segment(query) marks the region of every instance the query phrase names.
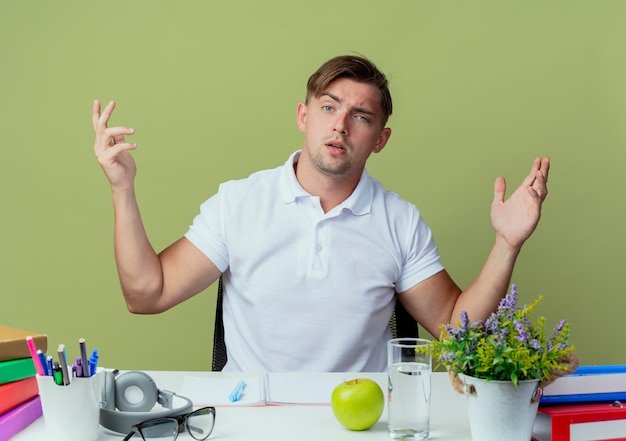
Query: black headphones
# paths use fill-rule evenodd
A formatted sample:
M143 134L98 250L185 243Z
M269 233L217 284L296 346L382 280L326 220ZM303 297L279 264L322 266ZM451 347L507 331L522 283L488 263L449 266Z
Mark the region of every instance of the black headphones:
M137 371L131 371L123 373L116 378L117 371L106 371L105 375L100 414L100 424L107 429L123 434L130 433L133 425L152 418L175 416L192 412L193 404L190 399L165 390L159 390L151 377L143 372ZM167 409L162 411L150 412L156 402ZM174 399L185 402L178 407L174 407Z

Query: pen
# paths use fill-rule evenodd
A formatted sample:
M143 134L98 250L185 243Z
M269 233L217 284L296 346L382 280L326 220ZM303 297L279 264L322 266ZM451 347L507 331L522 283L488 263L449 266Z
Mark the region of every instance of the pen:
M230 394L228 398L232 402L234 402L239 401L243 393L243 389L244 389L246 385L245 381L241 380L236 386Z
M45 375L38 357L36 348L32 336L27 336L26 338L26 342L32 359L36 369L38 375L43 376Z
M42 368L43 374L45 376L51 375L51 373L48 373L47 369L47 365L46 356L42 350L38 348L37 353L38 359L40 364Z
M81 358L80 356L76 356L76 360L72 365L72 372L74 377L83 377L83 370Z
M88 367L89 365L89 372L90 376L92 376L96 373L98 360L99 358L98 350L94 349L92 352L90 357Z
M51 356L47 356L47 375L53 376L53 357Z
M79 341L82 370L82 376L87 377L91 376L90 375L89 367L89 363L87 359L86 344L85 339L80 337Z
M62 370L59 364L59 362L54 362L53 367L53 377L55 384L59 385L63 385L63 377Z
M70 378L68 370L67 361L65 353L65 346L62 344L59 346L57 351L59 359L59 363L61 368L63 380L64 385L70 385Z

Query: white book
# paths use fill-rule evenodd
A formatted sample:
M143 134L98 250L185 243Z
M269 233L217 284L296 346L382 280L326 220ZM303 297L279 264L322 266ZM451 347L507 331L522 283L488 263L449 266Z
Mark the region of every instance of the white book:
M545 396L560 395L585 394L611 393L616 392L626 392L626 373L612 373L610 374L588 375L572 375L559 378L544 388L543 392Z
M559 378L544 388L540 403L546 405L563 404L611 402L617 400L626 402L626 365L603 365L599 366L581 366L572 374Z

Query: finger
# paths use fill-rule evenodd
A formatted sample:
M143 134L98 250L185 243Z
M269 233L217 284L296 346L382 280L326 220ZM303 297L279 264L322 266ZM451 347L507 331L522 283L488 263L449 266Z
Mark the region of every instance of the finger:
M531 188L540 199L540 200L544 200L548 194L547 181L547 170L543 169L537 171L536 176L535 182Z
M95 100L92 106L92 125L95 133L97 127L100 116L100 114L101 104L99 100Z
M104 109L99 119L99 123L100 127L106 128L108 125L109 120L114 109L115 109L116 105L115 101L111 100Z
M115 163L122 153L136 149L137 145L133 143L127 143L123 143L115 144L112 146L96 155L100 163L104 165L109 164Z
M98 157L99 156L104 154L112 147L118 144L126 143L125 136L134 134L135 130L131 128L119 126L120 127L113 127L102 130L98 129L96 136L96 141L94 145L94 151Z
M550 158L548 157L544 157L541 161L541 163L540 170L544 177L546 184L548 180L549 171L550 167Z
M133 150L137 148L137 146L135 143L121 142L123 143L118 143L113 145L109 150L109 153L114 157L120 154L121 152L126 151Z
M537 171L540 171L544 176L547 182L550 166L550 157L537 157L534 161L533 166L531 170L531 174L536 174Z
M107 138L114 138L116 142L123 142L125 136L135 134L135 129L123 126L117 126L115 127L107 128L105 132Z
M495 179L494 188L494 197L493 202L496 203L501 203L504 201L506 190L506 182L504 178L503 177L499 177Z
M113 100L109 102L102 112L99 111L101 106L99 101L95 99L92 111L92 121L94 129L96 135L102 135L104 130L108 127L108 122L115 107L115 103Z
M536 176L541 167L541 158L537 157L536 157L533 161L532 167L528 177L534 179L535 179Z
M536 157L533 162L531 169L529 173L523 181L521 186L529 187L533 186L536 180L539 171L540 171L542 163L541 158Z
M548 193L547 189L548 188L544 186L539 188L534 188L530 185L527 189L528 194L534 199L538 201L539 203L543 202L546 198Z
M107 128L104 133L103 136L99 137L100 143L99 141L100 150L107 150L114 146L127 143L125 139L125 136L133 135L136 131L132 128L124 127L113 127L111 128Z

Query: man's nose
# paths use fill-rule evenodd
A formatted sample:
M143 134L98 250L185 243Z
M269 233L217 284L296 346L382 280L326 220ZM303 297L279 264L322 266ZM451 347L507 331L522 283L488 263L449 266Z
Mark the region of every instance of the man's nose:
M347 135L348 133L348 127L347 114L343 113L338 113L334 123L333 131L337 132L343 135Z

